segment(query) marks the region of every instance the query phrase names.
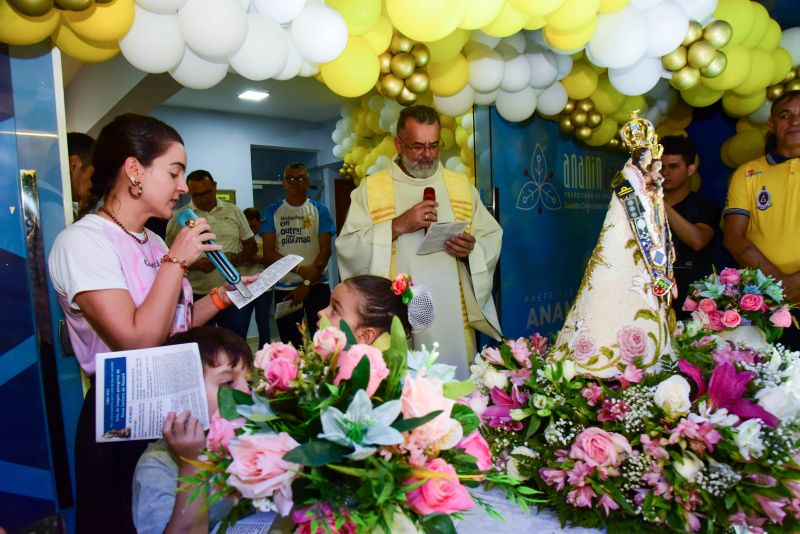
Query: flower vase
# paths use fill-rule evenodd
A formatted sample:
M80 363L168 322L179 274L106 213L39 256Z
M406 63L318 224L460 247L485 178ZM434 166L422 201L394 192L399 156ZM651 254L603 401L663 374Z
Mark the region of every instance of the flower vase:
M767 341L764 331L759 327L755 325L745 325L727 329L721 331L717 334L721 339L733 341L734 343L759 351L767 349L770 345Z

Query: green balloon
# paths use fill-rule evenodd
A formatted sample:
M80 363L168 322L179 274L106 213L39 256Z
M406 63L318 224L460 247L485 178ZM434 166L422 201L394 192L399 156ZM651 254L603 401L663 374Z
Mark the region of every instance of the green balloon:
M18 12L24 15L35 17L47 14L53 7L53 0L7 0L9 5Z
M90 8L94 4L94 0L55 0L57 5L61 8L65 10L74 11L83 11Z

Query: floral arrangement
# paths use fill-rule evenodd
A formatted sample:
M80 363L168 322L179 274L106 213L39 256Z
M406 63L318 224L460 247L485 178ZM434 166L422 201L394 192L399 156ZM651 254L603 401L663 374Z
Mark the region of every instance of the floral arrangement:
M722 337L708 322L690 328L682 325L676 338L677 359L663 355L658 372L643 373L640 354L632 354L617 377L605 379L579 374L574 360L554 360L546 339L538 335L506 341L498 347L484 348L471 365L472 379L478 387L466 400L483 421L482 431L489 444L494 467L544 492L563 523L605 528L610 532L704 531L709 532L793 532L800 526L800 353L767 344L756 349ZM735 284L729 270L695 284L696 296L711 299L723 310L723 303L738 302L758 288L766 307L760 311L776 327L772 317L783 309L781 289L760 272L738 271ZM754 325L764 324L764 317L743 310ZM741 292L738 298L722 289L730 284Z
M201 473L192 480L196 496L210 493L209 506L227 496L237 501L220 530L257 510L275 510L284 517L290 514L302 533L337 533L418 531L455 532L451 516L473 508L476 502L468 489L484 479L504 484L512 498L521 503L531 502L533 491L505 475L484 473L491 464L488 445L478 431L479 419L467 405L455 401L472 387L472 383L453 382L454 368L435 363L437 352L407 352L405 335L398 319L393 320L390 347L383 352L370 345L356 344L346 323L341 330L327 325L324 319L319 331L299 349L284 343L267 344L256 355L250 393L224 388L219 393L220 415L212 425Z
M686 324L692 333L702 329L718 332L742 326L756 325L766 335L766 341L772 343L780 336L781 329L791 326L792 319L783 295L781 284L772 277L764 274L759 269L747 268L740 269L725 268L718 274L714 273L690 285L687 296L683 304L683 310L692 313L693 322Z

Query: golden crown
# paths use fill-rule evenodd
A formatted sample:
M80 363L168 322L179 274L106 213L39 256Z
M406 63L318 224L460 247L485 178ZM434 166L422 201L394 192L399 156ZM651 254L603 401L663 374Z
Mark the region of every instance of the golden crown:
M637 148L645 148L649 150L653 159L660 159L663 152L663 146L658 143L658 137L654 126L649 120L639 117L639 110L634 110L631 113L629 122L625 124L621 130L621 138L626 147L632 152Z

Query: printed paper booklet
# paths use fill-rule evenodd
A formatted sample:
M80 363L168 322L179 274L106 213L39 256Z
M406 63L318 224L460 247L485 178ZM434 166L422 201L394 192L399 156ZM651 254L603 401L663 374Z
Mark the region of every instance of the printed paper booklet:
M238 291L229 291L227 294L236 307L240 309L268 290L304 259L301 256L289 254L267 267L259 276L255 281L247 285L247 289L251 292L251 296L247 298L243 297Z

